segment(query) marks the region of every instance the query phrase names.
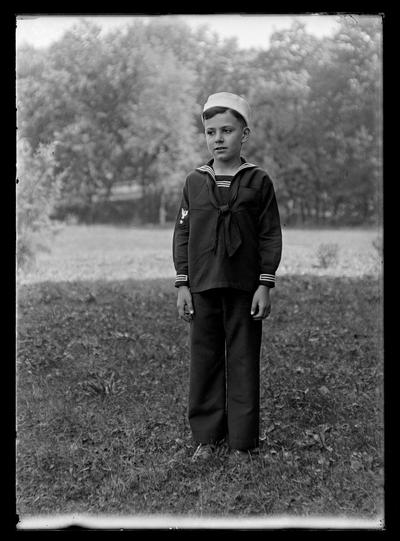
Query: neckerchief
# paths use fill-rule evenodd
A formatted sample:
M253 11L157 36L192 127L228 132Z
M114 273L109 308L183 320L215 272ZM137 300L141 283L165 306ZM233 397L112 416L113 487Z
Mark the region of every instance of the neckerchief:
M224 226L225 247L228 257L232 257L242 243L240 230L236 215L237 211L232 207L237 198L240 182L240 176L236 177L240 171L246 168L255 167L253 164L248 163L241 157L241 165L236 172L232 179L231 186L231 193L227 204L220 205L216 198L214 190L215 186L215 173L212 167L213 160L211 160L205 165L199 168L200 171L208 173L206 181L211 204L217 209L218 215L215 227L213 244L212 249L215 254L216 252L218 243L220 226Z

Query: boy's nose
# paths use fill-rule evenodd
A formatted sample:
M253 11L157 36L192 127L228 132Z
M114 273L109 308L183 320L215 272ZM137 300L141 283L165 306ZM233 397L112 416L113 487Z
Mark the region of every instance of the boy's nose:
M216 137L216 141L218 141L219 142L223 140L223 138L222 131L221 133L217 133Z

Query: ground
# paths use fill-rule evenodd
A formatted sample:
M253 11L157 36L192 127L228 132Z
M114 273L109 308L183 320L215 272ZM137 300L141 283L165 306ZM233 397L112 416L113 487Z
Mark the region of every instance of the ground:
M381 256L375 230L284 230L284 250L276 288L272 293L272 316L264 322L261 367L261 454L247 463L234 463L221 456L200 464L190 462L194 448L186 416L189 357L187 325L177 317L171 253L172 229L68 226L57 233L50 253L40 255L34 267L18 277L17 402L17 511L22 516L61 513L109 513L114 514L255 517L288 515L293 516L382 517L383 499L383 381ZM322 258L329 247L330 259Z

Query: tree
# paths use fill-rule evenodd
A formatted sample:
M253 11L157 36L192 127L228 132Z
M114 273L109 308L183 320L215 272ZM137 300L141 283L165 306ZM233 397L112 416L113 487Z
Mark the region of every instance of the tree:
M195 115L200 113L194 99L194 75L189 68L180 65L170 51L146 50L145 61L149 71L145 79L145 84L138 98L137 103L131 104L127 111L128 124L122 131L126 147L130 149L132 169L136 177L140 179L144 194L154 193L159 199L159 217L161 222L165 221L165 209L167 194L183 181L190 167L198 161L198 134L195 129L194 120Z
M250 138L249 154L252 159L266 168L276 179L280 203L284 210L284 218L303 222L308 219L312 194L309 171L304 152L304 136L310 90L309 81L309 58L314 57L318 48L318 40L306 33L304 25L295 22L290 29L274 33L271 37L271 49L259 53L256 60L258 67L250 98L253 108L257 113L254 119L254 135Z
M250 143L250 156L271 169L277 175L279 196L289 218L320 223L325 220L363 222L376 214L376 187L379 182L380 160L380 100L380 29L378 21L361 19L359 23L345 19L336 35L320 40L307 34L303 25L295 23L290 29L275 33L272 37L270 50L259 54L258 61L259 67L251 98L257 112L255 134Z
M380 94L381 81L380 70L380 26L378 21L360 17L358 21L349 17L343 19L339 30L331 39L325 40L325 62L314 65L311 75L312 91L310 97L311 104L316 104L311 109L310 124L313 128L313 135L322 151L320 155L325 169L320 168L329 188L328 199L332 220L363 223L376 215L376 192L379 186L380 166L381 111Z
M195 75L187 66L180 63L166 42L165 34L160 31L162 25L152 24L147 26L140 22L130 26L125 33L111 33L105 37L100 36L100 29L95 25L82 21L48 50L37 72L41 75L33 74L21 62L21 100L25 105L30 99L29 89L32 78L37 86L37 103L45 103L44 113L28 121L30 109L26 107L21 112L21 131L33 140L36 148L40 141L56 140L57 173L63 181L63 196L65 204L81 201L90 214L97 199L107 200L114 185L120 182L140 182L145 197L152 194L160 198L160 204L165 207L166 194L184 174L184 168L198 160L195 143L197 139L193 120L199 112L195 100ZM44 118L48 126L45 134L41 130ZM178 35L172 35L172 43L178 44ZM52 96L52 103L48 103L44 94ZM159 213L162 220L165 211L161 208Z

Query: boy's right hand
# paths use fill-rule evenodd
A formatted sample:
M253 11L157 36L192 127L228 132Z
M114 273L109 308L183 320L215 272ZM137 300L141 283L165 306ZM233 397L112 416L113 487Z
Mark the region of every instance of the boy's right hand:
M187 286L180 286L178 289L177 307L179 316L182 319L188 322L191 322L194 312L190 290Z

